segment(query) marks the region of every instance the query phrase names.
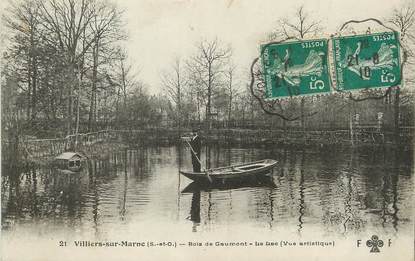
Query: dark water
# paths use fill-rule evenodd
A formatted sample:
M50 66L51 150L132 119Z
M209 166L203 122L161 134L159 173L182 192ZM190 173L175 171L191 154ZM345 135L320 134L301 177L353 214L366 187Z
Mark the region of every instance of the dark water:
M360 150L346 149L342 151L331 149L309 150L274 148L225 148L217 146L204 147L202 160L209 168L273 157L281 162L275 169L270 182L239 184L230 189L218 188L192 188L190 180L179 176L178 169L191 169L189 150L183 147L152 147L116 152L102 160L91 160L80 173L65 173L55 169L35 166L28 167L21 173L2 173L2 229L8 236L29 234L47 237L51 234L63 234L68 237L85 236L89 238L100 238L115 234L134 234L146 227L162 228L173 233L200 233L222 231L232 232L239 227L248 227L255 231L284 231L292 234L305 235L317 232L323 235L349 236L368 232L395 235L412 231L413 185L412 154L379 148Z

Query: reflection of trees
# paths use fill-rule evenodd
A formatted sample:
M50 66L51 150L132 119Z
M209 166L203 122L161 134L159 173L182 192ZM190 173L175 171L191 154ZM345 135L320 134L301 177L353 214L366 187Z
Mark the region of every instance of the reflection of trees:
M358 189L355 184L354 175L360 168L358 158L356 161L356 154L352 151L348 162L344 157L345 153L343 152L331 151L326 153L321 152L326 165L320 167L323 175L318 178L321 183L319 185L321 192L320 198L323 212L323 223L329 232L337 228L337 231L345 236L349 230L360 230L364 223L359 214L358 204L356 204L357 199L359 198ZM347 161L347 166L342 166L344 161ZM340 161L338 159L343 156Z
M343 228L344 229L342 233L344 235L346 235L348 228L348 223L353 224L350 222L353 222L354 218L353 216L351 203L352 199L352 178L351 173L354 169L360 167L358 166L354 166L356 161L355 158L354 150L353 149L350 155L349 169L347 172L344 176L346 184L344 189L346 194L344 202L344 217L341 218L345 221L342 222Z
M152 154L153 153L149 152L150 148L146 147L145 147L135 150L128 150L126 160L128 160L129 164L127 164L131 171L134 175L140 181L145 179L151 171L151 162L150 162Z
M398 207L398 192L397 183L399 179L399 161L395 158L386 155L387 160L383 160L383 164L378 161L385 157L384 153L389 153L383 150L366 150L360 149L359 151L353 150L350 152L350 156L347 167L340 171L339 175L331 181L327 182L327 186L331 187L326 195L322 195L325 211L325 215L323 223L327 226L331 226L338 227L340 232L345 236L352 231L360 231L365 227L369 228L381 226L386 230L391 227L397 233L398 217L397 218ZM331 194L332 200L324 200L324 198L330 197Z
M393 205L392 203L393 212L391 215L393 221L392 222L395 232L398 232L398 220L399 222L398 215L398 210L399 210L397 206L398 196L398 191L397 187L398 181L398 174L395 174L392 179L393 195Z
M379 220L380 225L386 230L391 229L396 233L399 220L397 214L399 210L397 205L398 197L398 184L400 172L400 157L403 155L401 151L394 149L390 154L388 150L376 151L371 152L377 155L381 153L389 160L384 161L383 165L378 165L379 160L375 162L373 167L368 169L362 169L362 174L366 178L365 180L366 194L363 203L366 209L376 216Z
M118 213L121 220L124 220L127 209L126 205L127 199L128 175L128 168L133 161L131 153L129 156L129 150L126 150L115 153L111 155L106 155L99 159L92 159L88 161L88 168L87 168L89 180L88 185L88 190L83 197L89 198L88 202L91 204L92 226L96 237L99 238L101 232L101 212L106 211L114 211L114 213ZM108 191L102 190L103 185L104 185L116 178L119 167L122 167L121 171L124 177L122 185L120 188L121 196L120 204L118 207L119 211L115 212L112 208L108 210L103 208L103 199L107 198L109 194L116 191Z
M90 169L92 172L89 173L90 177L94 177L92 179L92 183L90 183L90 187L89 188L92 193L93 197L92 204L93 227L95 232L96 237L97 236L99 235L99 224L98 222L99 214L98 210L99 204L100 199L97 187L97 180L96 176L97 170L96 172L97 167L97 163L95 160L93 163L93 168Z
M270 188L268 192L269 206L270 206L269 213L269 225L270 229L272 229L274 220L274 205L273 190L271 189Z
M210 226L216 223L231 222L235 220L260 223L273 229L277 225L289 225L301 235L312 223L325 226L328 231L346 235L367 228L375 227L397 232L400 222L407 222L409 212L401 205L408 203L403 199L413 177L402 175L401 153L397 151L352 151L344 158L345 152L312 154L305 150L279 149L277 157L280 162L279 166L280 172L273 177L279 185L275 188L249 184L243 187L203 190L193 194L189 218L196 224L202 223ZM131 207L132 202L148 203L148 181L155 179L153 184L159 184L158 177L149 177L155 173L148 173L146 148L134 151L126 150L108 158L109 163L103 163L99 160L91 159L85 169L85 173L71 175L59 173L55 170L30 166L15 173L2 177L3 224L8 223L7 219L20 219L24 222L33 222L33 220L53 220L55 224L64 223L65 227L87 222L88 228L95 231L97 236L105 230L101 227L108 223L108 219L114 218L113 224L122 221L132 214L141 217L140 207ZM247 161L267 154L254 149L232 151L232 159L228 148L213 146L211 150L211 165L224 165L228 162L235 162L244 157ZM121 166L114 172L112 165ZM182 156L188 158L188 152Z
M208 204L207 211L207 218L206 222L207 220L210 224L212 220L212 212L214 205L214 203L212 201L212 194L211 192L207 192L207 196L208 196L207 200ZM216 217L215 213L213 213L213 217Z
M181 193L193 193L190 212L190 220L193 221L193 229L202 222L206 226L211 226L217 223L230 223L241 216L234 216L235 211L247 212L248 218L268 222L271 229L272 228L274 219L274 206L275 202L273 198L273 189L275 185L270 177L266 178L240 181L236 181L224 184L210 184L202 185L195 182L188 185ZM249 193L241 193L240 189Z
M177 188L177 214L176 219L179 220L180 214L180 201L181 195L180 188L181 180L181 176L180 172L179 172L182 168L183 163L182 162L183 148L181 144L180 144L175 147L176 149L176 161L178 168L179 171L177 172L178 181ZM180 114L180 111L179 112Z
M128 212L138 210L134 208L129 208L130 202L134 202L139 198L140 202L148 202L148 198L140 196L147 187L148 181L151 175L151 164L158 164L159 159L152 163L149 158L162 158L158 156L163 154L163 150L146 147L138 149L127 149L114 153L109 159L95 160L91 160L89 166L89 190L86 196L90 199L89 203L91 204L93 226L96 236L99 236L102 231L102 226L101 217L105 216L106 218L119 219L125 222ZM137 191L130 193L129 190L131 180L139 185L133 188ZM114 195L118 195L118 201L113 205Z
M398 201L398 189L399 173L395 173L399 171L399 157L400 157L399 153L396 149L394 152L394 156L393 169L397 171L390 174L384 173L382 180L383 180L381 193L383 201L382 202L382 214L381 212L382 226L385 227L389 223L391 223L393 229L395 234L398 232L398 220L399 222L398 213L399 210L397 205Z
M76 217L83 202L81 196L82 187L80 184L81 174L77 173L63 172L59 170L27 164L22 169L10 174L7 178L9 181L7 203L5 209L3 209L3 214L17 221L18 220L25 222L32 220L55 218L58 222L64 219L63 217ZM67 224L72 225L74 220L71 218Z
M124 168L124 180L123 193L122 206L121 204L120 216L122 220L124 220L126 211L127 190L128 186L128 176L127 167L128 163L127 158L127 149L125 149L124 152L125 161Z
M335 183L339 186L339 191L341 194L335 202L334 201L335 205L342 206L342 211L336 212L332 221L334 221L334 224L338 225L340 231L345 237L349 231L359 231L362 229L366 222L361 215L357 202L360 197L358 192L361 192L357 186L355 178L356 174L361 175L360 173L362 168L367 166L361 166L360 162L359 153L354 153L356 152L353 148L350 153L350 157L347 168L343 171L341 169L337 179Z
M291 201L287 204L292 206L296 205L295 203L295 190L293 182L294 182L296 166L295 167L296 159L296 155L295 151L290 151L288 162L287 170L288 170L287 174L288 188L289 201Z
M347 192L344 203L345 207L344 206L345 212L345 220L343 224L344 230L343 235L345 235L347 230L347 223L353 218L352 215L352 208L351 204L352 196L352 185L351 187L352 182L352 178L350 172L348 172L347 176L346 174L347 182Z
M303 219L305 211L305 204L304 185L304 166L305 156L305 152L303 149L301 154L300 173L299 192L299 206L298 211L299 209L299 213L298 222L299 220L298 231L301 236L301 231L303 227Z
M7 172L9 174L5 176L3 171L2 179L8 187L8 196L7 200L2 194L2 226L4 225L3 222L5 222L6 216L11 218L17 218L21 216L22 207L20 203L20 183L21 183L19 170L9 168ZM3 205L6 201L6 210L3 214ZM2 189L2 193L7 190ZM8 222L12 222L12 220L7 220Z
M399 210L397 204L398 193L397 189L397 185L399 178L398 174L395 173L390 175L384 174L383 177L383 183L381 192L382 194L382 213L381 211L382 227L386 227L388 223L391 223L395 233L398 232L398 214L397 216Z

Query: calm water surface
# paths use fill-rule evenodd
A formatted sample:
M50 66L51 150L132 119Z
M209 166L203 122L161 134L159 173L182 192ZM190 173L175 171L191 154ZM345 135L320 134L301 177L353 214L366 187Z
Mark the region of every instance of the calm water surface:
M413 188L412 155L379 148L364 150L346 149L342 151L326 149L315 150L223 147L215 145L203 148L202 160L208 168L268 158L278 159L280 163L273 171L271 180L260 183L252 182L234 185L231 189L217 188L195 188L188 179L178 174L179 169L191 169L189 150L184 147L151 147L114 152L104 159L90 161L80 173L67 173L51 168L31 166L21 173L2 173L2 231L10 237L27 234L46 237L52 234L63 234L67 237L86 237L90 239L104 238L115 234L135 236L149 227L175 233L206 233L224 231L233 232L238 227L248 227L255 231L284 231L292 234L305 235L317 232L323 235L349 236L368 232L394 235L412 230L412 194Z

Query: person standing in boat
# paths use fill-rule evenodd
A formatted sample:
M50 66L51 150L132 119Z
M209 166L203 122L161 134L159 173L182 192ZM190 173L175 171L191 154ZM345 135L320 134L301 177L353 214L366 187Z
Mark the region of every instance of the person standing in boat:
M193 129L192 133L193 135L190 141L190 145L192 148L191 153L193 169L193 172L201 172L201 164L200 160L201 150L201 139L199 135L198 134L199 130L197 129Z

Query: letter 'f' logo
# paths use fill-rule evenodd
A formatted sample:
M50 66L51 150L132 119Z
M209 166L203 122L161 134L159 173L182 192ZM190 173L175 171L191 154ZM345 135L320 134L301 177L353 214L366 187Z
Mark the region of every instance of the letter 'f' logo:
M375 253L380 252L379 248L383 247L384 243L383 240L380 240L377 235L373 235L370 240L367 240L366 243L367 247L371 247L370 253L371 252Z

